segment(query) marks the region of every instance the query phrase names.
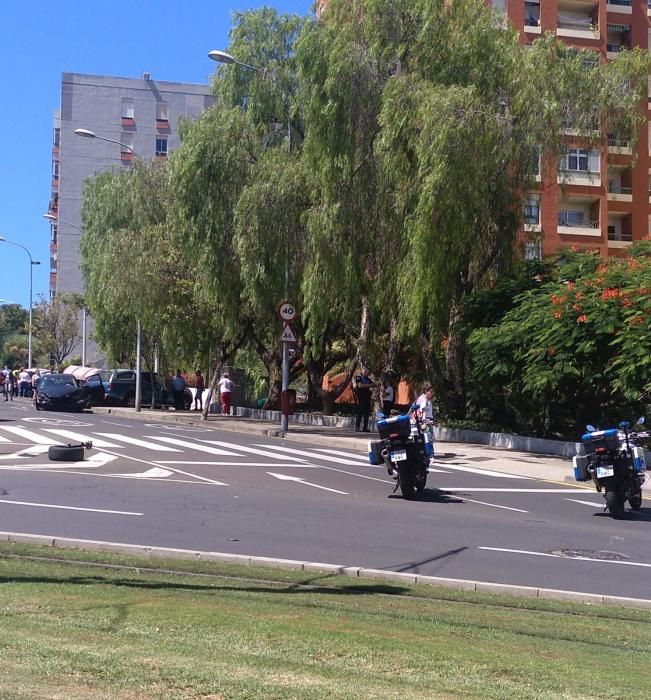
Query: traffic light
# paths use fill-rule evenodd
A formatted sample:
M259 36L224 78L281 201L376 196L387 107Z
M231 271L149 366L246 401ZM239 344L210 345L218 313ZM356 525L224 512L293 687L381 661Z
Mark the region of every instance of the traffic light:
M49 363L50 367L54 367L54 366L56 363L56 358L54 354L53 353L49 353Z

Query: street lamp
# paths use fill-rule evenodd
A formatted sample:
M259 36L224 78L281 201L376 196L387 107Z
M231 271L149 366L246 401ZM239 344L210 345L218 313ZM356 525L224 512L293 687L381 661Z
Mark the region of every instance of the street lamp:
M141 326L140 319L136 318L136 366L135 370L136 374L135 389L135 411L140 413L141 409L142 394L141 379ZM130 146L122 142L106 137L99 136L94 132L87 129L79 128L74 131L75 135L85 138L95 139L116 144L129 151L132 155L136 156L134 149ZM85 307L83 320L85 326ZM85 345L85 327L84 329L84 347ZM43 215L47 218L52 215ZM81 349L85 352L84 348Z
M237 65L256 72L263 72L260 68L239 61L230 54L220 50L212 50L207 53L210 59L220 63ZM282 396L289 390L289 343L281 340L282 346L281 388ZM289 250L285 258L285 299L286 301L289 293ZM289 428L289 424L288 415L283 414L282 409L282 399L281 401L281 408L280 429L286 433ZM291 116L288 109L287 123L288 143L288 149L291 154ZM282 96L284 104L287 101L284 92Z
M33 281L33 266L40 265L40 261L34 261L30 252L26 247L21 244L11 241L1 236L0 237L0 242L4 242L22 248L27 253L30 263L29 273L30 271L29 302L29 319L28 342L28 368L32 368L32 313L33 301L32 297Z

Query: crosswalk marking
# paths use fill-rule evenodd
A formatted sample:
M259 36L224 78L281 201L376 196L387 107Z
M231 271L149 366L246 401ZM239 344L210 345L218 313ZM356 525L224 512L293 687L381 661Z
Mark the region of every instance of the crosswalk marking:
M228 456L238 456L237 453L215 447L211 447L207 445L204 445L174 438L158 436L144 436L150 438L165 442L170 444L188 448L194 450L205 452L212 454Z
M293 462L303 462L304 460L297 457L294 457L282 455L278 455L271 453L267 450L258 449L246 446L221 441L211 440L202 440L201 442L209 443L209 444L237 450L243 452L254 454L276 459Z
M530 477L521 476L478 468L456 465L446 463L441 465L437 464L437 466L442 466L446 469L454 471L458 471L471 473L483 476L487 476L510 479L519 479L530 480Z
M349 458L356 459L364 463L368 463L368 455L360 455L346 452L338 450L330 449L315 448L316 452L322 453Z
M180 452L180 450L143 440L114 433L95 432L94 435L99 435L119 442L123 442L155 451L164 452Z
M31 443L41 445L51 445L58 444L59 442L50 437L39 434L23 428L11 426L2 426L2 430L6 431Z
M10 443L12 441L2 436L0 436L0 442L6 443Z
M102 448L110 448L121 447L120 445L78 433L72 431L53 429L45 429L47 432L52 433L71 440L82 442L92 441L93 447Z
M333 462L339 464L361 466L359 461L350 459L320 454L316 454L314 451L310 452L302 450L273 445L259 444L255 446L263 448L279 451L281 452L305 456L314 459L318 459Z

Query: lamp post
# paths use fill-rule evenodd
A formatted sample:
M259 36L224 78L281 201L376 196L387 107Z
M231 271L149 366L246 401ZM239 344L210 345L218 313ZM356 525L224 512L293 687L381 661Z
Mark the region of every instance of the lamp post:
M86 333L87 313L87 309L84 303L82 307L82 354L82 366L86 366ZM42 215L50 224L57 224L60 222L66 225L77 229L79 233L74 235L82 235L82 230L79 226L57 216L51 213L47 213Z
M260 73L262 69L256 67L239 61L229 53L219 50L212 50L207 53L209 58L219 63L237 65L247 69ZM282 346L281 387L281 397L289 388L289 343L281 340ZM285 258L285 268L284 272L285 282L285 299L286 301L289 293L289 249ZM288 416L282 412L282 398L281 401L281 408L280 429L286 433L289 428L289 423ZM288 150L291 154L291 117L288 108L287 120ZM287 101L284 93L283 93L283 104Z
M136 321L136 366L135 370L136 374L135 387L135 403L134 407L136 412L141 412L142 393L141 378L141 326L139 317ZM104 141L118 145L130 152L134 156L136 156L134 149L129 145L117 140L101 136L90 130L82 128L77 128L74 132L76 136ZM85 353L85 306L83 319L84 325L84 342L81 351Z
M33 266L40 265L40 261L34 261L30 252L26 247L21 244L11 241L1 236L0 237L0 242L4 242L22 248L27 253L30 263L29 273L30 271L29 296L29 318L28 341L28 367L32 368L32 319L33 299L32 295L33 283Z

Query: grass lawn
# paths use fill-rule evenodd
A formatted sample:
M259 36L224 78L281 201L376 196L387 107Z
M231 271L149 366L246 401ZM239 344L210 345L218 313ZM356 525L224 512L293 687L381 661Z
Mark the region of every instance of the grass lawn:
M320 574L188 561L158 560L0 543L0 698L122 699L229 698L365 699L370 698L498 698L519 699L651 698L651 612L505 597Z

